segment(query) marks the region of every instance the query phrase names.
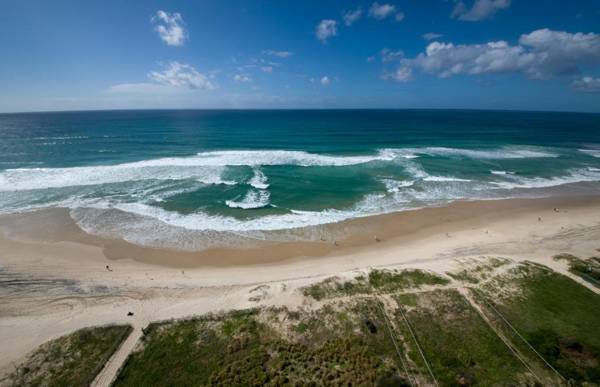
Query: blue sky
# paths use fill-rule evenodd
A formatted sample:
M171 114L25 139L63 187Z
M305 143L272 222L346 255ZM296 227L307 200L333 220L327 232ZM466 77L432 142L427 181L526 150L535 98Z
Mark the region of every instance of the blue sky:
M4 0L0 20L0 112L56 110L152 108L450 108L600 111L600 5L599 1L466 0L376 1L128 1Z

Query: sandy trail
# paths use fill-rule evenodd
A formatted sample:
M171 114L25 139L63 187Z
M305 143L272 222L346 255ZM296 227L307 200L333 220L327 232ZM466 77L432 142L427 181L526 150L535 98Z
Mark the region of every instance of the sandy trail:
M462 259L481 256L499 256L542 263L559 272L568 274L565 261L553 261L552 255L565 252L584 257L596 254L600 244L600 197L571 200L540 199L529 201L509 201L462 204L458 207L426 212L435 220L408 231L405 216L370 219L385 225L380 242L342 247L318 257L297 256L278 262L251 261L245 265L214 265L200 264L193 267L169 266L167 261L156 264L133 259L111 259L106 257L106 249L101 246L74 241L41 241L24 238L21 230L16 234L4 225L0 229L0 341L3 349L0 353L0 373L8 372L29 352L44 342L83 327L114 323L130 323L134 328L134 334L124 344L97 379L95 385L108 385L133 346L143 327L153 321L191 316L216 311L265 305L285 305L293 309L304 301L297 288L333 275L347 277L370 267L418 268L441 273L460 268ZM575 277L580 283L597 292L596 288Z

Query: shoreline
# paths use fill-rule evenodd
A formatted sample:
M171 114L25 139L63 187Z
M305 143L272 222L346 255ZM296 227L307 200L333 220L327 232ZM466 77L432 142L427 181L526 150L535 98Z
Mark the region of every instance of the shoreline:
M446 276L446 272L460 269L465 262L482 257L504 257L518 262L527 260L543 264L572 278L564 261L554 261L551 257L562 252L584 257L596 254L600 246L600 196L470 202L457 202L446 207L430 208L357 220L356 230L364 232L335 247L326 243L327 250L302 250L303 256L295 255L282 260L256 260L237 264L229 262L191 266L166 265L136 256L114 258L114 247L97 245L72 228L68 231L39 221L35 229L28 229L31 223L3 217L0 226L0 334L3 350L0 354L0 374L10 371L12 366L38 345L83 327L116 323L128 323L140 332L149 322L189 317L205 313L265 306L285 306L291 309L302 307L305 301L298 289L332 276L350 278L373 268L421 269ZM48 214L45 222L57 221L55 214ZM381 242L373 241L373 231L377 232ZM294 249L288 245L278 249ZM286 251L274 249L266 252Z
M486 222L503 220L525 212L532 212L565 207L600 206L600 196L557 196L559 197L474 200L458 200L445 205L421 208L351 219L336 223L318 226L328 234L341 235L341 238L317 241L257 241L254 247L217 247L196 251L189 251L141 246L121 239L112 239L89 234L81 229L71 218L66 208L55 208L20 214L9 214L0 216L0 235L7 239L32 243L49 243L68 242L101 248L104 258L113 261L129 260L169 268L182 268L251 266L282 263L305 259L316 259L350 254L366 249L375 249L437 234L447 234L462 229L485 226ZM0 248L4 243L0 239Z

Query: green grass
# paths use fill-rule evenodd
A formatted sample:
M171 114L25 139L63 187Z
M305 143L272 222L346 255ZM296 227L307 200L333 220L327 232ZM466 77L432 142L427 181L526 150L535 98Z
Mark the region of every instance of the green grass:
M438 383L442 386L471 385L515 385L534 380L525 368L475 310L459 293L453 290L439 290L430 292L394 296L402 307ZM422 375L428 374L407 326L399 311L395 317L397 325L411 348L411 357L416 364L420 365Z
M82 329L44 344L29 355L24 363L19 366L13 374L9 375L10 384L17 386L88 386L103 367L106 362L117 349L121 343L130 333L132 328L127 326L111 326L88 328Z
M329 298L358 295L373 294L377 292L390 293L413 288L417 288L424 285L445 285L450 282L446 279L426 271L418 270L371 270L367 276L359 276L350 281L341 282L334 278L330 278L323 281L306 287L302 289L304 295L319 301Z
M398 367L394 349L383 328L383 320L374 311L369 303L359 302L328 307L312 312L291 313L284 309L253 310L208 316L191 320L152 325L147 332L142 350L131 355L115 383L116 386L190 386L217 385L240 386L265 385L270 386L287 385L379 385L401 386L403 382Z
M542 356L566 378L578 383L589 382L600 384L600 296L562 275L530 265L520 269L512 283L518 286L520 294L498 300L495 288L483 289L487 300L497 303L496 308ZM520 343L518 339L514 338L514 343ZM522 344L524 353L528 349Z
M569 254L561 254L554 257L555 260L565 260L569 262L569 271L597 287L600 287L600 257L591 257L587 259L582 259Z

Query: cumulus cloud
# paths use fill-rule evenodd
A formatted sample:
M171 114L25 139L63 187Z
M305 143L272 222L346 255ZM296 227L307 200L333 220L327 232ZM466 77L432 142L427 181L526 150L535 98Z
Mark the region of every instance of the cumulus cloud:
M322 41L322 42L326 42L328 38L332 37L337 35L338 31L338 25L337 21L329 19L324 19L316 26L315 33L318 39Z
M320 80L321 85L326 86L328 86L331 82L331 81L328 76L323 76Z
M396 6L389 4L379 4L378 2L374 2L369 9L369 16L374 18L380 20L384 19L390 16L396 12Z
M506 9L510 6L511 2L510 0L475 0L471 9L467 8L463 1L459 1L455 6L451 15L451 17L464 21L480 21L491 17L500 10Z
M182 46L187 38L187 34L184 27L185 25L184 21L179 13L174 13L170 14L160 9L152 19L152 22L156 24L155 29L159 36L167 45L174 46Z
M214 90L216 87L208 78L214 78L214 73L208 76L200 73L190 65L184 64L174 61L165 64L163 71L151 71L147 76L151 82L133 83L124 83L111 86L107 91L111 93L134 94L178 93L182 91L198 89L207 90Z
M404 74L417 70L444 78L462 74L470 75L487 73L520 72L532 78L540 79L563 75L571 75L579 73L584 68L600 64L600 35L593 33L571 33L546 29L541 29L521 36L517 45L511 45L505 41L498 41L479 44L456 45L452 43L444 43L435 41L429 44L424 52L413 58L402 58L399 70ZM400 77L403 81L411 78Z
M235 74L233 78L233 81L243 83L252 81L250 80L252 79L248 76L244 74Z
M358 8L357 10L344 12L342 15L343 17L344 23L346 26L350 26L355 22L360 19L361 15L362 17L362 12L363 12L361 8Z
M206 75L200 73L193 67L187 64L182 64L176 61L173 61L168 63L163 71L153 71L148 74L148 78L159 84L175 87L179 87L193 89L213 90L215 87Z
M289 57L293 55L293 53L289 51L281 51L269 49L263 51L263 54L276 57L285 58Z
M438 33L430 32L429 32L422 35L423 39L428 40L428 41L431 40L437 39L443 37L443 35Z
M576 80L571 83L571 87L576 90L584 92L593 93L600 93L600 78L594 78L587 76Z

